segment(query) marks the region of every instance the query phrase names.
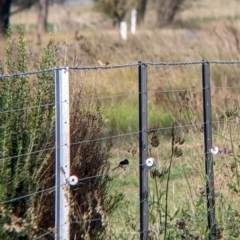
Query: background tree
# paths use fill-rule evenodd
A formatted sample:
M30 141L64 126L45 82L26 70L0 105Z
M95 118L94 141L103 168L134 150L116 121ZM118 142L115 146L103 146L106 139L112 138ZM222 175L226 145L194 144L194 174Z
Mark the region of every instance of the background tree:
M45 32L47 32L47 24L48 8L48 2L50 1L46 0L39 0L37 3L38 18L37 31L39 34Z
M35 4L37 4L38 8L38 14L37 25L38 31L39 33L46 32L47 30L47 25L48 5L48 0L29 0L25 1L15 0L0 0L0 34L5 34L9 25L10 21L10 17L14 14L18 13L25 10L29 8ZM11 6L16 4L17 8L12 13L11 11Z
M165 26L167 25L173 21L176 14L179 10L181 6L185 0L158 0L157 17L157 26L162 27L160 26Z
M10 12L12 1L10 0L0 0L0 34L6 33L7 27L8 29L9 22Z
M148 0L137 0L137 23L140 24L144 21L144 19L146 11L147 4Z
M131 1L127 0L94 0L96 9L100 11L110 18L112 19L114 25L119 24L125 17L127 12L130 8L131 4Z

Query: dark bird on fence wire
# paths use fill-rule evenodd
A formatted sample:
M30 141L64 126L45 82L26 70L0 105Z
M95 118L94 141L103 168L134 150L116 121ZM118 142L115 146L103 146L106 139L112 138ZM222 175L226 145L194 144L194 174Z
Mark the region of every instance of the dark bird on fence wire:
M100 59L99 57L98 62L101 66L106 66L110 64L109 62L101 58Z
M112 171L120 167L121 169L122 167L125 171L126 169L129 164L129 163L128 159L125 159L121 161L118 166L113 169L112 170Z

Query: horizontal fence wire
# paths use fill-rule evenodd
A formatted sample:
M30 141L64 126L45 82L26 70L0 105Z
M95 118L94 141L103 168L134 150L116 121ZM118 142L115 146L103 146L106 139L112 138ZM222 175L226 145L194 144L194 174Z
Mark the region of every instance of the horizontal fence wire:
M191 222L197 220L202 220L202 218L206 219L207 214L208 213L204 212L194 217L185 217L180 219L183 220L187 222ZM79 224L90 223L99 221L102 222L103 220L103 218L95 218L97 219L92 219L77 221L72 221L68 223L70 224ZM51 230L38 236L38 237L33 238L33 240L41 239L43 237L55 232L56 230L56 228L55 228ZM126 234L131 234L138 235L142 232L139 231L131 232L126 231L126 229L121 233ZM167 224L173 224L172 227L177 225L175 224L177 223L173 222L174 218L176 220L180 218L174 217L171 221L171 222ZM151 233L159 233L161 232L154 229L152 229L148 232ZM134 206L135 208L139 206L141 202L140 201L136 204L134 204ZM202 198L204 198L204 196L201 196L199 193L199 197ZM124 210L129 210L130 208L130 207L126 209ZM120 223L116 221L115 221L114 223ZM164 226L164 223L162 223L162 226ZM123 221L121 220L120 220L121 222ZM112 221L111 222L112 224Z
M37 240L41 239L46 236L50 234L55 232L57 230L54 229L52 230L51 230L37 237L35 237L31 240Z
M7 200L3 202L0 202L0 205L9 203L20 200L24 198L26 198L42 193L55 189L55 185L54 187L52 187L41 190L31 193L15 198ZM111 171L101 174L99 174L87 177L79 178L78 180L79 184L84 181L96 178L107 176L109 176L110 173L112 173L112 169ZM161 159L157 158L158 162L163 162L163 166L165 163L166 162L171 160L171 158L167 158ZM131 169L136 169L145 164L137 164L133 166L129 165L128 168ZM185 151L189 150L196 149L196 147L183 147L184 152ZM205 153L205 152L202 151L200 154L197 154L200 157L204 157ZM188 157L196 157L196 154L191 154L190 155L188 151ZM174 161L178 161L179 159L179 157L173 157L172 160ZM68 180L67 178L65 184L58 185L61 186L67 184ZM199 145L198 147L203 149L203 146ZM209 152L206 153L209 153L211 152L209 148ZM224 154L227 155L229 154ZM220 152L219 153L220 155Z
M81 102L95 100L103 100L117 98L123 97L134 96L138 96L136 95L140 94L140 92L136 92L134 93L118 94L114 95L104 96L95 97L91 98L87 98L73 99L69 102L71 103L76 102Z
M79 102L89 101L96 100L103 100L116 98L132 96L136 96L142 93L140 92L136 92L134 93L118 94L114 95L102 96L90 98L83 98L75 99L71 99L70 103ZM31 106L24 107L22 108L12 109L1 111L0 110L0 114L11 113L17 111L23 111L37 108L44 107L53 106L56 104L63 103L65 102L59 102L55 103L49 103ZM179 92L192 91L196 91L196 88L184 88L182 89L177 89L157 90L149 90L146 92L159 93L170 93ZM238 86L217 86L211 88L213 89L229 89L240 88L240 85L236 85ZM203 88L202 88L200 89L205 89Z
M112 69L119 69L123 68L136 67L140 65L140 62L136 62L134 63L130 63L118 65L98 66L68 66L62 67L62 66L50 68L49 69L37 70L32 71L22 72L11 74L6 74L0 75L0 80L3 80L9 78L23 77L31 75L41 74L48 73L55 70L60 69L78 70L91 70ZM202 60L198 61L191 61L161 62L155 62L141 61L141 63L146 65L149 66L181 66L196 65L200 65L206 62L210 64L217 65L238 65L240 64L240 60L231 60L227 61L217 60Z
M93 142L109 140L114 139L121 137L125 137L133 135L136 135L140 133L140 131L134 131L136 132L131 132L104 137L89 140L85 140L77 142L71 143L70 146L79 145ZM0 161L8 160L16 158L30 155L40 153L46 151L53 150L57 147L54 146L54 147L44 149L31 152L17 155L3 158L0 158ZM201 127L206 123L202 122L197 122L199 123L192 123L175 126L174 127L174 129L186 128L195 127ZM172 126L167 126L169 127L151 128L151 130L159 131L163 131L170 130L173 128ZM213 125L215 123L223 123L226 121L222 120L220 121L212 121ZM229 120L228 123L231 122L235 122L234 118L233 120ZM64 145L62 146L56 146L59 147L63 147Z
M211 88L213 89L235 89L240 88L240 85L236 85L238 86L217 86Z
M202 213L193 217L184 217L180 219L183 220L187 222L192 222L196 220L201 220L201 222L203 218L205 219L208 214L205 212ZM86 223L99 222L97 221L102 222L103 220L103 218L95 218L97 219L92 219L77 221L72 221L68 223L71 224L81 224L79 225ZM141 234L141 231L126 231L126 229L122 230L124 231L114 232L116 233L120 233L126 235L137 235ZM53 228L55 229L50 230L43 234L33 238L32 240L37 240L42 238L43 237L55 232L57 228ZM167 227L176 227L176 222L172 221L174 220L178 220L180 218L174 217L168 224L169 226ZM154 234L162 232L160 230L156 230L153 228L149 231L150 235L152 233ZM122 223L122 220L119 220L119 222L118 221L110 222L115 224L120 223L118 222ZM135 204L135 207L139 207L137 206L140 205L140 202L137 204ZM204 196L200 196L198 197L204 198ZM162 226L164 226L164 223L162 223ZM104 221L106 221L105 219ZM79 231L81 231L80 229Z
M51 72L57 69L66 69L66 67L64 67L60 68L62 67L57 68L59 67L55 67L53 68L46 69L40 70L36 70L32 71L22 72L11 74L6 74L0 75L0 80L5 80L3 79L11 78L24 77L32 75L42 74Z
M29 155L41 153L46 151L50 151L50 150L52 151L56 148L54 147L50 147L52 148L47 148L31 152L26 153L13 156L2 158L1 157L0 161L8 160L20 157L29 156ZM64 147L62 146L57 146L60 147Z
M0 114L11 113L19 111L26 111L32 109L43 107L55 106L54 105L56 104L54 103L47 103L49 104L44 104L32 106L29 106L21 108L16 109L12 109L1 111L0 110ZM63 103L62 101L61 103Z
M45 189L34 192L20 197L9 199L11 200L7 200L0 203L0 205L1 205L13 202L26 198L42 193L46 192L47 191L53 190L55 189L55 185L54 187L52 187Z

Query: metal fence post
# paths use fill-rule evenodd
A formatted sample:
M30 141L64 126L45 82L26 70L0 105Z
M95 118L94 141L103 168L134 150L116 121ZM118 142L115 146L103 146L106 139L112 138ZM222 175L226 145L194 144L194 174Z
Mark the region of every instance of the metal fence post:
M69 96L69 73L68 68L60 68L55 70L55 148L55 212L55 240L70 240L69 210L69 188L66 183L70 173L70 137Z
M148 128L147 103L147 67L143 62L139 62L138 72L139 80L139 165L140 165L139 169L140 173L139 177L140 185L140 240L148 240L148 169L145 163L148 156L148 136L147 132Z
M212 133L211 110L211 99L210 76L210 65L207 61L203 61L202 66L202 76L203 98L203 104L204 126L204 142L205 162L206 184L207 207L207 215L209 235L209 240L215 240L216 238L215 212L214 186L214 181L213 162L212 153L209 151L212 147Z

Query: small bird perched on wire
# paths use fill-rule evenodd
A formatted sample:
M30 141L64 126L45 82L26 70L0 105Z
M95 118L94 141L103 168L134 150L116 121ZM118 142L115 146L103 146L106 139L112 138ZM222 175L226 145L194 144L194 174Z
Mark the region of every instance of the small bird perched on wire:
M109 62L101 58L100 59L99 57L98 62L101 66L106 66L110 64Z
M128 159L123 159L125 160L122 160L116 168L112 169L112 171L120 167L121 169L122 167L125 171L126 169L129 164L129 163Z

